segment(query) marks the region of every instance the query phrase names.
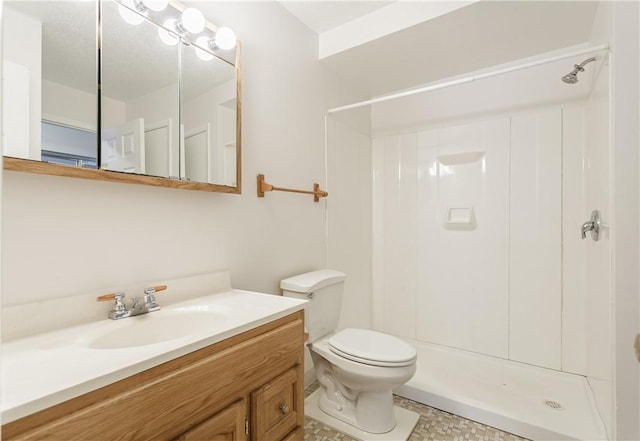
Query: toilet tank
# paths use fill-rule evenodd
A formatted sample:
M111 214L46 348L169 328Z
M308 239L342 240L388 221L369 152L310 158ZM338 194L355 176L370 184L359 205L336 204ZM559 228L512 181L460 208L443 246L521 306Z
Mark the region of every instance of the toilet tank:
M346 275L338 271L327 269L304 273L282 280L280 285L284 296L304 299L310 301L305 310L305 326L309 334L309 342L313 342L325 335L336 330L338 325L342 303L343 288Z

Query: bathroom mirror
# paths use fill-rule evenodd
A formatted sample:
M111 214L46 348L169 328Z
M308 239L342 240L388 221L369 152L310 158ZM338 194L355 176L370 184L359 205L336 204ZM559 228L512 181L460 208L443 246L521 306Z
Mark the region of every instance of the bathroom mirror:
M237 175L236 110L237 106L235 68L232 64L215 57L196 45L182 46L181 60L183 69L181 80L182 120L184 135L181 163L181 175L190 180L235 187L237 183Z
M3 52L2 76L3 80L3 128L2 137L5 156L95 168L97 152L97 31L97 1L40 1L6 0L4 4L2 30Z
M158 36L158 25L141 17L135 25L126 22L119 12L120 4L114 1L104 1L102 5L102 55L101 96L101 143L100 168L104 170L126 172L144 175L179 178L179 156L180 138L179 129L180 93L179 89L180 69L179 44L167 45Z
M101 1L37 1L7 0L3 24L5 78L4 125L3 138L6 158L4 164L5 169L83 178L232 193L240 193L241 141L239 44L225 51L213 44L195 43L197 37L212 39L219 28L205 20L205 29L199 34L181 34L167 24L166 19L179 20L185 7L172 0L164 11L147 10L141 15L135 9L140 2L107 0ZM101 58L97 64L98 8L101 7ZM98 88L98 69L101 75Z

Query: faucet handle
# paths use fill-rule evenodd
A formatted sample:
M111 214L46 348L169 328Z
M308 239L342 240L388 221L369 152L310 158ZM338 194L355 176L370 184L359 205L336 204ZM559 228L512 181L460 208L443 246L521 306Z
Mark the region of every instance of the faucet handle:
M120 301L126 296L125 292L117 292L115 293L111 293L99 296L95 299L99 302L109 301L113 301L115 300L117 304L120 299Z
M146 288L144 291L145 294L144 297L145 304L149 312L155 311L160 309L160 305L157 302L154 294L159 291L162 291L168 288L166 285L159 285Z
M149 287L144 290L144 293L148 295L151 294L153 294L157 292L162 291L167 289L167 285L159 285L155 286Z
M127 317L130 315L130 311L128 311L124 302L125 292L117 292L113 293L107 294L97 297L96 301L101 302L114 300L115 302L109 314L109 318L114 319L118 319Z

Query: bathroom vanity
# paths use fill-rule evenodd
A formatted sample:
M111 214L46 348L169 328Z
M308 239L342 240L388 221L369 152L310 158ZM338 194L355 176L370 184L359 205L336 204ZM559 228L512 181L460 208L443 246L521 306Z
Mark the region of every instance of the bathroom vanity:
M107 320L62 331L65 342L59 349L38 335L8 343L8 372L3 373L4 398L9 397L9 404L3 404L3 419L2 440L58 440L62 441L111 440L236 440L257 441L302 440L304 419L303 342L304 318L302 301L296 304L282 297L235 290L231 291L177 304L150 314L147 323L153 320L166 329L168 321L185 313L191 322L196 314L215 310L217 315L207 337L187 336L170 341L148 344L135 341L127 348L127 341L106 347L104 337L117 337L122 329L128 331L147 324L123 323L135 319ZM35 359L47 351L66 351L65 345L77 347L68 354L84 351L92 360L76 363L65 356L51 355L51 363L44 364ZM69 383L64 370L75 370L76 384ZM31 383L25 371L42 372L43 380L35 376ZM32 349L21 355L15 346L27 343ZM56 376L62 385L49 387L47 381L56 382ZM69 339L70 331L83 336ZM38 339L43 342L40 347L32 348ZM56 360L64 360L67 365L56 365ZM59 401L69 394L75 397ZM244 304L244 311L235 309ZM23 393L22 388L35 390Z

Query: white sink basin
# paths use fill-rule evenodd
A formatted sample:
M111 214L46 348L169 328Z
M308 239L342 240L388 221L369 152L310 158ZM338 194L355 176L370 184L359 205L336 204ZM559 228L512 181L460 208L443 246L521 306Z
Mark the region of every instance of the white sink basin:
M214 326L218 326L229 318L229 312L221 309L193 309L178 309L166 311L160 311L123 319L117 328L95 338L88 342L88 347L95 349L119 349L143 346L167 342L173 340L205 333Z
M163 306L159 311L119 320L104 319L17 339L3 343L1 385L3 395L0 403L2 422L7 423L105 386L145 370L208 346L303 309L305 301L279 296L230 289L225 291Z

